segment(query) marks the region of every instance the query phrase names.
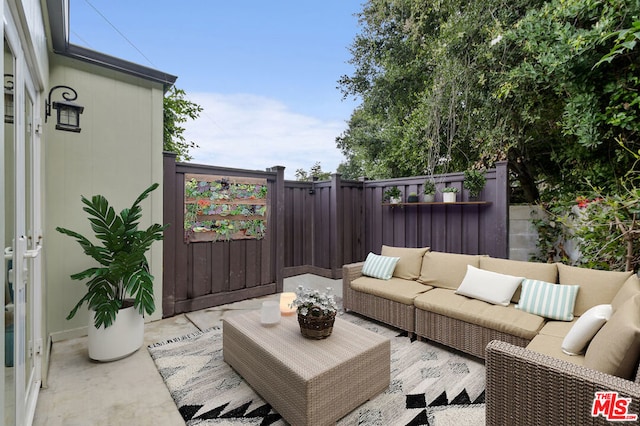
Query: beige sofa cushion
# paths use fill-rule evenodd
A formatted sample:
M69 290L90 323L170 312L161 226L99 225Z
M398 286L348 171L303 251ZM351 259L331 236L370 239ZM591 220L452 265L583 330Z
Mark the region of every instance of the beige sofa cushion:
M452 289L457 289L465 277L467 270L467 264L479 268L480 255L465 255L430 251L425 253L423 258L421 272L418 281L422 283L436 287Z
M611 303L614 312L628 300L637 294L640 294L640 278L635 274L628 278L620 289L616 294L614 298Z
M561 348L563 338L546 334L539 334L525 347L530 350L570 362L576 364L581 365L585 364L585 355L569 355L564 353Z
M578 318L574 318L574 320L570 321L548 321L539 332L539 334L542 334L561 338L562 339L566 336L576 322Z
M614 297L625 282L634 272L603 271L585 268L574 267L558 263L557 265L559 273L559 283L566 285L579 285L580 289L577 296L574 311L574 315L579 316L583 314L591 307L602 304L611 304Z
M424 285L415 281L402 279L393 277L389 280L382 280L364 276L356 279L351 282L351 288L358 291L388 299L397 302L408 305L412 305L415 297L420 294L431 289L431 286Z
M480 259L480 268L486 270L509 275L522 276L529 279L533 279L553 283L558 283L558 269L555 263L548 263L528 262L481 256ZM517 303L520 298L520 288L517 289L512 298L512 302Z
M416 280L420 275L423 257L430 247L418 248L393 247L382 245L381 256L398 257L400 258L393 273L393 277L401 278L411 280Z
M506 307L499 305L493 305L489 303L459 295L449 289L435 288L416 297L414 301L416 308L444 315L484 327L496 330L527 339L532 339L538 332L544 323L544 318L515 309L513 305Z
M630 299L617 310L595 336L588 347L585 356L585 366L609 374L632 380L635 374L640 354L640 294Z

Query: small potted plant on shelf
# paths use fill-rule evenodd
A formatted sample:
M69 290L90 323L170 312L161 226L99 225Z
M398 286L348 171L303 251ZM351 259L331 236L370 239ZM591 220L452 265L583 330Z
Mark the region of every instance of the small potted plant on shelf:
M458 191L458 188L454 187L446 187L441 190L443 197L443 202L447 203L451 203L456 201L456 195Z
M431 179L426 179L423 185L424 202L433 202L435 198L436 187L435 182Z
M411 192L408 197L407 200L407 202L411 203L415 203L419 202L419 198L416 192Z
M297 307L298 320L301 332L304 337L314 339L323 339L329 336L332 332L336 313L338 308L332 293L332 288L328 287L325 292L317 290L308 289L300 285L296 291L296 297L292 303L292 307Z
M486 182L486 178L484 172L479 170L469 169L464 172L464 187L469 191L469 200L477 200L480 193L485 186Z
M396 187L398 186L393 186L385 191L384 194L384 200L387 201L392 204L398 204L401 202L402 192Z

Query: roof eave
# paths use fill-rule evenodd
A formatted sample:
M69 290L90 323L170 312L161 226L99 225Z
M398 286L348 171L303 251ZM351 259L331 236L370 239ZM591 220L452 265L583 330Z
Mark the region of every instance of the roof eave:
M99 52L80 46L69 43L68 3L64 0L47 0L47 5L51 35L52 46L54 53L100 66L163 84L165 90L172 86L178 77L155 69Z

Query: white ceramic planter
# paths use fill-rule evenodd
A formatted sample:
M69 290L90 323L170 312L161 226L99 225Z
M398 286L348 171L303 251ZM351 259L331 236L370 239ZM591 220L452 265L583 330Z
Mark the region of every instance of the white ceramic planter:
M390 203L393 204L397 204L401 203L401 199L400 197L394 198L396 197L391 197L390 199Z
M90 311L90 320L88 336L89 356L92 360L105 362L114 361L129 356L138 350L143 345L144 331L144 317L132 306L120 310L117 315L115 321L110 327L97 329L94 324L95 311Z
M456 202L456 195L458 195L454 192L443 192L442 194L443 198L443 202L447 203L451 203Z

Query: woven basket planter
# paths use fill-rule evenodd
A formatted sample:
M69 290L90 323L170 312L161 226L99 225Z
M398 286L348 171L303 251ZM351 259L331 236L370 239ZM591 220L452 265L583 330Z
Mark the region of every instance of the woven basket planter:
M321 309L317 307L312 307L307 315L302 315L298 312L298 320L301 332L304 337L312 339L323 339L329 337L332 333L336 312L326 315L322 315Z

